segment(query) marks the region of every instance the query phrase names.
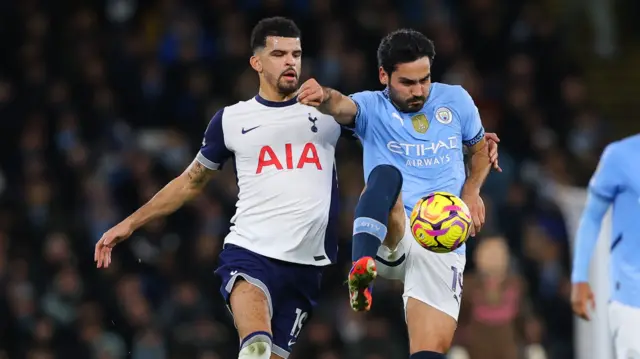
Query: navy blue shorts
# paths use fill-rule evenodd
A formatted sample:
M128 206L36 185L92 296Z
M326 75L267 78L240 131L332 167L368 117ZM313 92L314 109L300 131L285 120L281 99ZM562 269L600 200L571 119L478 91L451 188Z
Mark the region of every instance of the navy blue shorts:
M214 272L222 279L221 292L228 305L231 291L236 281L239 277L263 290L267 297L270 311L273 340L272 353L287 358L304 324L310 317L319 297L323 267L311 266L285 262L265 257L238 246L226 244L219 257L220 267Z

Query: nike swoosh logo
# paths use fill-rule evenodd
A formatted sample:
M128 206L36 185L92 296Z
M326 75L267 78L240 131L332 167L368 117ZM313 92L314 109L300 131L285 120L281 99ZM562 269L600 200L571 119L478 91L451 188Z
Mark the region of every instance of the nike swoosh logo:
M392 113L392 117L394 117L394 118L399 120L403 126L404 124L404 122L402 117L396 113L394 113L396 112Z
M296 341L292 340L289 340L288 345L290 347L292 347L295 343L296 345Z
M242 134L245 134L261 126L256 126L248 129L246 129L242 128Z

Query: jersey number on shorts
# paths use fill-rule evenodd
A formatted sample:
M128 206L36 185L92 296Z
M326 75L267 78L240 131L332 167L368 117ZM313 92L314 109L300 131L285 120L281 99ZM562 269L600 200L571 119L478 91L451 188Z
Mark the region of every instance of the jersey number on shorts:
M305 322L308 316L308 312L304 312L300 309L296 307L296 318L291 331L290 334L292 337L297 338L300 333Z
M453 273L452 283L451 288L454 294L453 293L454 297L460 306L460 301L463 289L463 273L453 266L451 266L451 269ZM459 288L459 293L458 290L458 286Z

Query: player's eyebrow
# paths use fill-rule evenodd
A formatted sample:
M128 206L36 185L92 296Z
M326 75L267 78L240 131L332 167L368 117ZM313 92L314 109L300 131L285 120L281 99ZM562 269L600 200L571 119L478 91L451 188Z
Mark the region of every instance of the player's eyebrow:
M420 79L417 80L411 79L404 77L399 77L399 80L404 83L411 83L422 82L426 81L430 78L431 74L429 73L424 77Z
M301 54L302 50L300 49L289 50L279 49L274 49L269 52L270 55L282 55L288 53L294 53L292 54L297 55Z

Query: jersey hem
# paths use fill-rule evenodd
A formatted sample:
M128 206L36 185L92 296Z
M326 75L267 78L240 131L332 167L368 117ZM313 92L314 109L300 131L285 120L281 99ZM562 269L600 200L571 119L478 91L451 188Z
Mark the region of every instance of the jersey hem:
M318 261L303 261L295 259L290 256L283 255L280 253L276 253L257 249L248 241L240 239L236 236L229 238L228 236L225 240L223 246L227 244L232 244L236 246L241 247L256 254L272 259L295 264L318 267L324 267L333 264L328 258L328 257L324 252L325 259Z

